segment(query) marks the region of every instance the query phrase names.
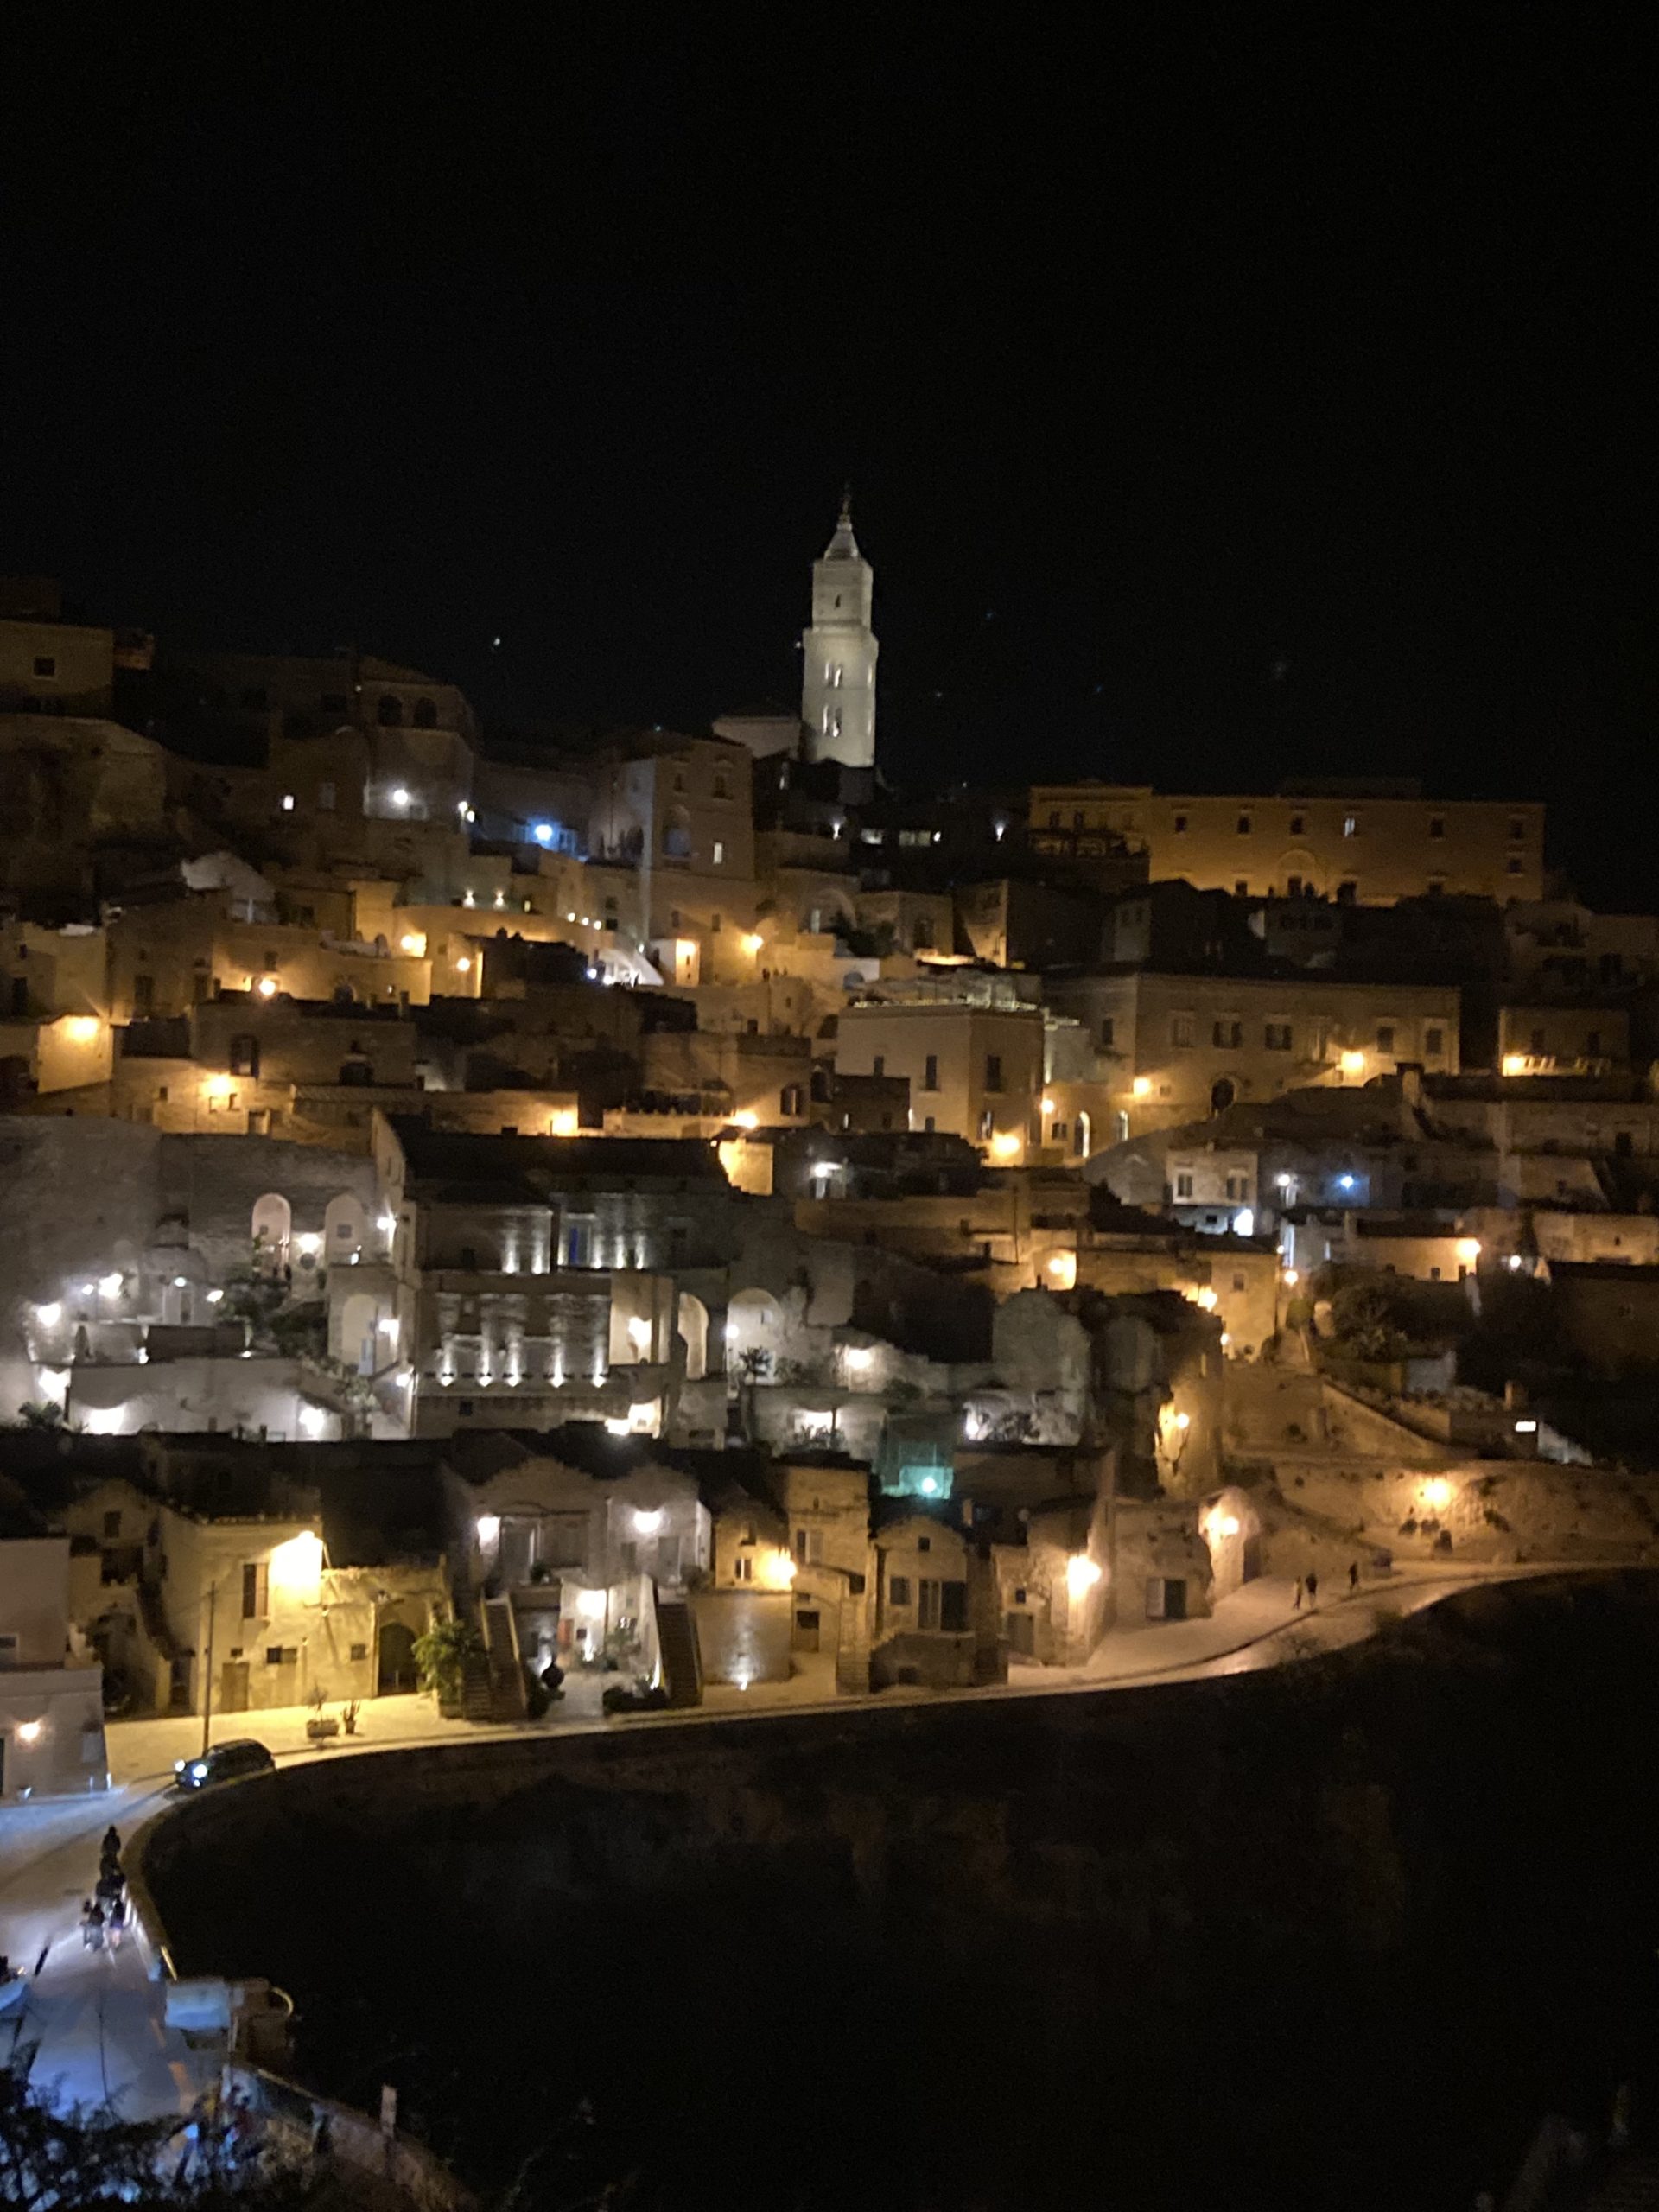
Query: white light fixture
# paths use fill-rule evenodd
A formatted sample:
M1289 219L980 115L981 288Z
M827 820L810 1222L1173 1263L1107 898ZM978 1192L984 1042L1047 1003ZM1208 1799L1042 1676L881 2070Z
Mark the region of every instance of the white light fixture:
M410 794L406 787L400 785L393 788L390 793L391 803L397 808L405 809L410 804Z
M553 834L551 823L544 822L538 822L532 826L532 835L536 842L544 846L550 844Z
M117 1271L99 1279L98 1288L107 1300L118 1296L123 1287L124 1276Z
M206 1300L207 1303L216 1305L223 1300L226 1293L220 1288L212 1288L206 1293Z
M62 1307L60 1302L54 1300L40 1304L35 1307L36 1318L43 1326L49 1328L56 1326L62 1318Z
M664 1509L639 1509L633 1512L633 1525L636 1532L642 1536L653 1536L659 1533L664 1524L666 1516Z
M307 1437L315 1440L322 1437L327 1427L328 1416L323 1409L311 1406L301 1408L300 1421L302 1428Z
M494 1544L499 1538L500 1529L499 1516L493 1514L485 1514L478 1516L475 1522L475 1531L479 1543L486 1548Z
M296 803L295 797L292 793L287 793L283 796L281 804L283 812L290 812L294 810Z
M1066 1562L1066 1583L1068 1596L1074 1601L1081 1600L1101 1580L1102 1573L1100 1567L1085 1554L1072 1554Z
M652 1334L650 1323L641 1317L636 1316L630 1319L626 1325L626 1332L630 1341L638 1349L643 1350L649 1344Z
M17 1723L16 1732L18 1739L22 1744L32 1745L38 1741L42 1732L43 1723L36 1719Z

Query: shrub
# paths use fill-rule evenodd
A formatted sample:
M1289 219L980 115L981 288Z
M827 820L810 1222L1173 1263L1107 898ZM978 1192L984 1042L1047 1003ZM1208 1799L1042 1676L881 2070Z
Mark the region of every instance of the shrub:
M467 1660L483 1653L482 1641L476 1628L465 1619L451 1618L434 1623L415 1643L413 1651L423 1689L435 1691L442 1702L454 1704L461 1700Z

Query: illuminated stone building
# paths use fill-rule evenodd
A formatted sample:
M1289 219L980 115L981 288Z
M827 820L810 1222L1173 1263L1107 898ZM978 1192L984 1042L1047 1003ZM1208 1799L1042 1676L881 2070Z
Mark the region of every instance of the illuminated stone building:
M1249 896L1307 896L1364 905L1441 894L1536 902L1543 894L1544 808L1533 803L1433 800L1410 782L1312 785L1275 796L1165 795L1147 787L1084 782L1032 787L1028 836L1033 852L1064 861L1086 861L1096 846L1103 855L1120 839L1145 849L1151 880L1182 879L1199 888Z

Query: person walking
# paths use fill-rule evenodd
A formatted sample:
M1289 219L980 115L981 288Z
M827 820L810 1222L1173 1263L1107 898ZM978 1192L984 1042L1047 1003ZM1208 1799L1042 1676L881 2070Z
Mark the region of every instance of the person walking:
M1317 1572L1310 1569L1306 1578L1307 1604L1310 1611L1316 1605L1319 1584Z
M1359 1588L1360 1573L1357 1562L1351 1562L1348 1573L1349 1592L1351 1597L1357 1595Z
M92 1898L84 1901L80 1923L85 1948L96 1950L101 1948L103 1941L104 1915L99 1906Z
M1300 1611L1302 1607L1305 1592L1303 1580L1299 1577L1295 1582L1293 1605L1293 1611Z

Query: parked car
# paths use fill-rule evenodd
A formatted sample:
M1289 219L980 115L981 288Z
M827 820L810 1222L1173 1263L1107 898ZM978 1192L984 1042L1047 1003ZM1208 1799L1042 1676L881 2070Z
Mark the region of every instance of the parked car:
M193 1791L275 1769L274 1757L264 1744L251 1738L214 1745L201 1757L175 1762L175 1786L181 1790Z

